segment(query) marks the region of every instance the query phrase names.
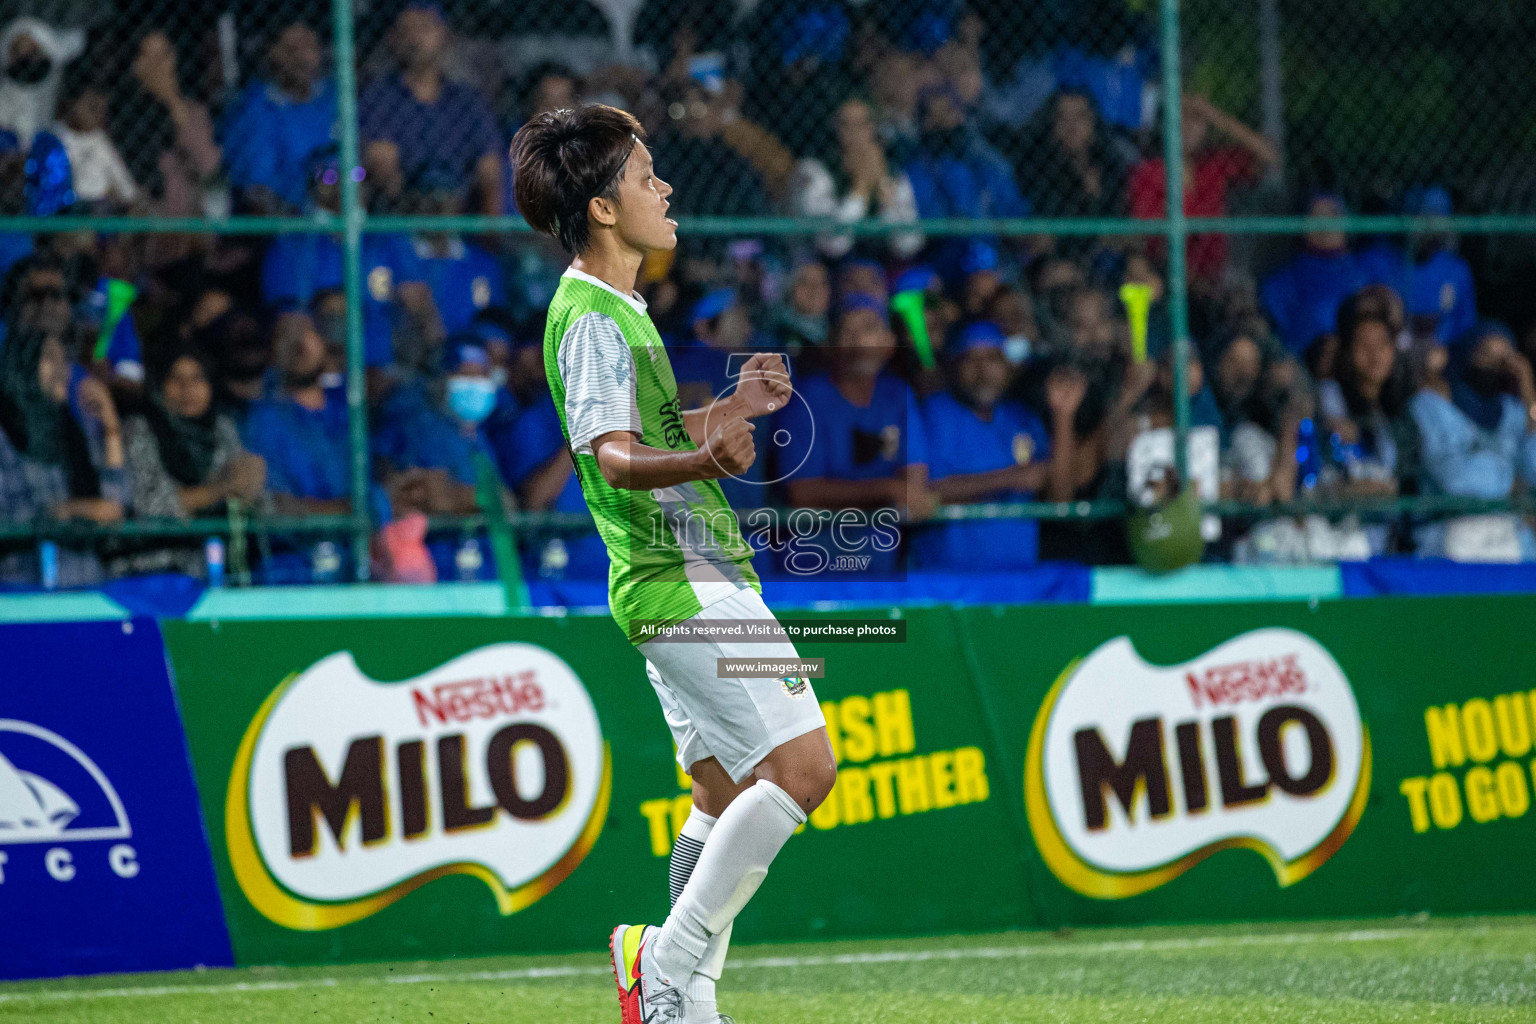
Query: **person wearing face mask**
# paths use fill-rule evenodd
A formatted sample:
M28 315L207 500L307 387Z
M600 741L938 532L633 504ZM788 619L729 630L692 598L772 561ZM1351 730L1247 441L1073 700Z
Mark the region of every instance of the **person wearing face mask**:
M1393 288L1405 301L1406 313L1411 316L1416 333L1432 334L1445 345L1474 328L1477 316L1473 273L1467 261L1457 251L1456 235L1442 231L1418 231L1398 242L1384 237L1359 254L1361 264L1370 279ZM1411 189L1403 202L1403 212L1410 216L1449 217L1455 212L1449 191L1442 185Z
M906 168L920 218L1000 218L1029 216L1033 211L1030 202L1023 196L1005 159L969 124L966 106L952 88L946 85L925 89L918 98L922 129L917 153ZM967 239L951 238L937 244L932 262L941 266L958 266L964 258Z
M479 511L477 483L484 464L495 474L497 461L491 438L501 436L493 415L499 420L511 415L508 393L495 381L487 352L475 334L461 334L448 341L442 373L420 387L422 400L400 420L382 425L373 449L395 514L462 515ZM429 537L426 546L436 566L437 579L495 579L488 540L483 534L475 537Z
M374 450L384 467L384 479L398 510L415 510L430 514L459 514L473 512L477 506L475 491L478 457L491 454L483 427L500 406L510 401L492 376L487 351L474 334L456 335L446 346L442 373L414 388L419 398L410 408L395 402L375 437Z
M932 396L923 407L929 478L940 500L946 504L1031 501L1043 490L1051 501L1071 499L1071 445L1056 448L1043 421L1024 405L1004 398L1012 371L1005 354L1006 337L995 323L977 320L961 330L949 348L952 389ZM1038 524L1033 520L954 521L926 527L915 536L912 549L917 563L926 567L959 570L1000 570L1032 566L1038 559ZM1046 390L1053 414L1071 415L1082 396L1082 378L1057 377Z
M1536 485L1536 384L1530 364L1516 349L1510 328L1496 321L1484 321L1452 348L1434 345L1426 355L1425 383L1408 406L1422 440L1422 479L1425 492L1493 499L1503 498ZM1536 537L1523 519L1508 515L1463 516L1418 528L1415 537L1420 555L1440 555L1460 561L1505 562L1536 560Z
M68 409L69 371L64 348L58 337L36 328L20 327L14 330L0 354L0 522L23 523L78 519L105 525L121 521L127 494L124 448L118 415L107 388L92 377L81 387L81 402L86 421L83 425ZM59 545L56 586L87 586L101 580L101 565L93 549ZM33 586L43 582L35 543L0 547L0 582Z
M20 17L11 22L0 36L0 60L4 61L0 90L0 126L15 132L23 151L30 149L34 135L48 127L54 120L59 89L65 66L84 49L85 37L81 29L60 30L35 17Z

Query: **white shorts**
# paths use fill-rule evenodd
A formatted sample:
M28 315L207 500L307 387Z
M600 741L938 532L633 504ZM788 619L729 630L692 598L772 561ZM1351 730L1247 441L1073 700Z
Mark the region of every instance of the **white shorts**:
M637 647L647 660L647 673L660 701L678 753L677 760L685 772L696 762L713 756L736 782L742 782L776 746L826 725L810 680L773 677L719 678L718 658L798 658L796 648L789 642L759 643L707 641L670 642L650 640ZM688 621L729 619L771 620L775 618L756 591L745 587L729 597L709 605Z

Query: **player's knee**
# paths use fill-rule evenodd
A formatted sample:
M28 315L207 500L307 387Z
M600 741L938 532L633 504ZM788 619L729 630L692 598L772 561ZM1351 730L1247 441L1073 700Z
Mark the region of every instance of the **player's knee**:
M836 760L824 730L818 730L788 742L777 749L756 768L756 777L771 782L792 797L807 815L825 802L835 785L837 774Z
M798 765L793 777L792 795L806 814L813 812L828 798L835 784L837 773L835 762L829 755L824 762L820 759Z
M835 761L829 757L825 762L811 767L807 774L805 796L802 804L808 814L818 808L830 795L836 782L837 772Z

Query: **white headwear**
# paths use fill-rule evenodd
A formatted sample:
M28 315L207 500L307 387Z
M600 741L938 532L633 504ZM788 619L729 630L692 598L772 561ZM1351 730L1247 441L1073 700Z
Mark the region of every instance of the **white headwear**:
M79 55L84 48L85 36L83 29L58 29L35 17L25 16L13 20L0 35L0 126L13 131L24 150L29 148L35 134L53 122L58 94L65 64ZM32 38L53 63L49 73L38 83L23 84L3 75L4 66L9 62L11 47L15 39L24 35Z

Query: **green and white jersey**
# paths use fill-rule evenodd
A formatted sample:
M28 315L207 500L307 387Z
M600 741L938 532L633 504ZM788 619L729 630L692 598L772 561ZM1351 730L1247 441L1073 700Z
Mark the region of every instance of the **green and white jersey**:
M636 645L648 638L631 629L632 620L683 621L711 604L749 587L760 593L761 584L751 565L752 552L717 481L703 480L647 491L614 488L603 478L591 449L592 439L615 430L637 432L643 444L664 450L695 450L685 427L673 373L662 341L638 296L625 296L602 281L572 268L566 271L549 307L543 353L548 383L585 498L610 555L609 598L612 615Z

